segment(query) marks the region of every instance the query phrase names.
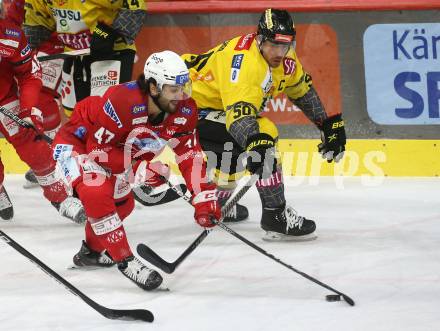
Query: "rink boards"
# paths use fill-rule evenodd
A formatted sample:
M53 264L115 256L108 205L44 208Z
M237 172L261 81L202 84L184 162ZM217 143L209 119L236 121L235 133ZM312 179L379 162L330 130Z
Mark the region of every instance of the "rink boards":
M343 160L337 164L329 164L321 158L316 147L320 141L316 139L282 139L279 144L279 148L283 161L284 175L307 176L371 176L375 177L392 176L419 176L438 177L440 173L440 140L406 140L402 139L374 140L362 139L348 140L346 153ZM28 168L18 157L11 145L2 138L0 142L1 157L4 164L6 173L17 174L25 172ZM173 160L172 151L166 151L161 157L167 160Z

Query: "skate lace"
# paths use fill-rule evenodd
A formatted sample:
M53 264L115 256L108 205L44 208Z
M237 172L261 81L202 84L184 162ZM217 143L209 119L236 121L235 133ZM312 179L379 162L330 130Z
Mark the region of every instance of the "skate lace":
M148 280L149 277L152 271L152 270L147 267L141 263L138 259L134 258L133 260L128 262L128 266L127 267L123 272L124 274L134 281L138 283L145 284L147 284Z
M102 264L112 264L115 262L104 252L102 253L101 253L98 259L98 262Z
M224 216L224 218L228 217L235 218L237 214L237 207L235 204Z
M297 227L300 230L302 226L304 221L304 217L298 215L297 211L293 208L289 206L287 206L285 210L286 224L286 231L290 230L289 229Z

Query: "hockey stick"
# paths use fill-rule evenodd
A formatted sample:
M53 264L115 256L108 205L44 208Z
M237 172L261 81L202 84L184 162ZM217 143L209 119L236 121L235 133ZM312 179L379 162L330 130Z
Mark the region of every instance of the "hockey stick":
M164 260L148 246L142 243L138 244L137 251L140 256L163 271L169 274L173 273L178 266L195 250L211 231L211 229L205 229L194 241L175 261L171 263ZM252 175L250 179L246 183L236 194L229 198L225 205L221 208L223 218L255 183L258 179L258 175ZM190 198L181 192L167 180L167 184L186 201L191 204Z
M142 243L138 244L137 249L138 254L143 258L158 268L165 272L169 274L173 273L178 266L192 253L207 236L211 231L210 229L205 229L194 241L175 261L171 263L164 260L158 255L149 247Z
M141 309L123 310L113 309L105 307L97 303L84 294L70 283L54 271L32 254L10 237L2 231L0 229L0 238L10 246L27 258L33 263L67 289L73 294L80 298L92 308L103 316L109 319L125 320L129 321L138 320L149 322L153 322L154 318L153 314L148 310Z
M1 113L15 122L22 127L35 130L35 127L30 123L22 119L14 113L0 106L0 113ZM48 143L50 144L52 143L52 139L48 136L44 134L39 134L42 138L44 140Z
M354 306L355 302L350 297L309 275L299 270L284 262L278 258L271 254L267 252L259 246L253 243L230 228L223 223L218 221L214 221L215 224L227 232L256 250L266 256L289 269L309 280L337 294L343 297L344 299L349 305Z
M86 49L85 49L70 51L59 53L47 55L37 57L37 59L41 62L58 59L65 59L70 57L83 56L90 55L90 49L88 48Z
M165 272L169 274L175 272L174 271L186 257L192 253L211 231L205 229L187 249L179 256L177 260L171 263L164 260L150 248L144 244L138 244L137 251L140 256ZM299 274L309 280L343 297L344 299L349 305L354 306L355 304L354 300L345 294L303 272L298 270L274 256L234 231L220 221L215 221L216 225L220 226L222 229L261 253L291 270ZM232 209L232 208L258 179L258 175L253 175L242 189L239 190L235 196L230 198L222 209L222 215L224 215ZM190 203L190 198L180 192L167 180L167 184L180 195L181 195L183 199Z
M153 189L147 185L145 186L139 186L132 189L135 200L144 206L148 207L155 206L167 203L175 200L181 197L181 195L177 194L176 191L169 188L165 191L157 193L152 193ZM184 193L188 190L185 184L178 184L178 190Z

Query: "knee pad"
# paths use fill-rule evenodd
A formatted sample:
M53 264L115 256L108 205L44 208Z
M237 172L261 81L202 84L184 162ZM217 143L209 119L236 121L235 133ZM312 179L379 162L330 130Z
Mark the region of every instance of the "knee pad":
M85 183L81 181L74 186L75 190L84 206L85 212L87 216L96 219L98 219L110 214L115 213L116 209L113 196L114 191L114 187L112 183L108 179L99 185L87 185L87 182Z

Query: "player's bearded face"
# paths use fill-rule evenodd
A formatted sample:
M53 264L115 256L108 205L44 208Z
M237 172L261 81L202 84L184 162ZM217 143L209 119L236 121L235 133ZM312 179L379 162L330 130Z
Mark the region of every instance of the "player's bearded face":
M291 43L274 43L270 41L264 41L261 45L260 49L263 56L271 68L275 68L279 66L282 62L288 51L291 46Z
M177 105L180 101L188 99L191 95L191 85L189 80L189 84L181 85L171 85L165 84L162 89L162 90L158 98L158 102L161 110L170 113L174 113L177 109Z

